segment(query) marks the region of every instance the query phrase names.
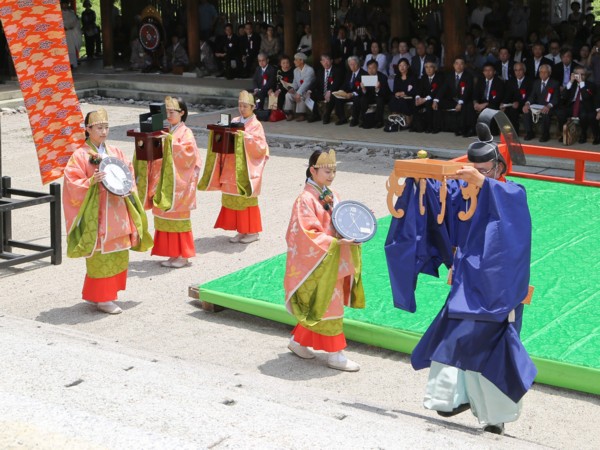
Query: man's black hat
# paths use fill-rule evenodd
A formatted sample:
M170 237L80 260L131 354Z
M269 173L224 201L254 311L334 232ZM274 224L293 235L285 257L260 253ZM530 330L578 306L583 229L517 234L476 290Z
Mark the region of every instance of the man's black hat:
M478 163L482 163L492 161L502 162L503 164L502 174L506 173L507 164L504 158L500 152L497 145L493 140L490 130L487 124L480 122L476 123L476 132L479 140L468 146L467 155L469 162Z

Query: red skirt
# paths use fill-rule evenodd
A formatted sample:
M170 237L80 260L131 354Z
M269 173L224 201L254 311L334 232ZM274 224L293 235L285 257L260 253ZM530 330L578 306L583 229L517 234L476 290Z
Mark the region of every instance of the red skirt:
M98 303L117 300L118 295L118 291L126 289L127 273L127 269L122 272L109 278L91 278L86 275L82 292L82 298L88 301Z
M174 257L191 258L195 256L195 248L193 235L192 231L184 232L168 232L155 230L154 241L154 245L151 252L151 255L170 257Z
M316 333L306 328L299 324L298 323L291 333L294 337L294 340L301 345L306 347L310 347L316 350L323 350L327 352L337 352L343 350L347 345L345 337L343 333L335 336L327 336Z
M220 228L226 230L235 230L239 233L244 234L252 234L262 232L262 224L259 206L252 206L242 210L234 210L222 206L220 213L214 226L214 228Z

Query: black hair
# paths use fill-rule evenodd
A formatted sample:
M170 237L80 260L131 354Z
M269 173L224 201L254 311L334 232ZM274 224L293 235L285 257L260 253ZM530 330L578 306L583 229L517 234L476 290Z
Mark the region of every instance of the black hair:
M87 127L90 119L89 119L91 114L96 111L92 111L87 113L84 120L85 130L85 137L86 139L89 138L89 132L87 131Z
M180 109L180 111L184 113L181 118L181 122L185 122L188 116L188 109L187 105L183 99L179 97L172 97L178 102Z
M310 168L314 166L317 162L320 156L323 152L323 150L315 150L311 155L309 158L308 168L306 170L306 181L311 178L312 174L311 176Z
M378 61L376 59L372 59L367 62L367 66L376 65L378 69Z

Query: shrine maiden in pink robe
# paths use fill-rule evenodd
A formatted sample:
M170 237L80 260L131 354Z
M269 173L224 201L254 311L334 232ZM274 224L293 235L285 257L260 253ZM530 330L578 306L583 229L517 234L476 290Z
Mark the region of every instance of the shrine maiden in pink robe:
M181 268L189 264L188 259L195 256L195 248L190 217L190 211L196 208L196 190L201 164L201 157L192 131L184 123L188 114L187 106L183 100L170 97L165 97L165 105L170 129L163 140L163 159L151 161L135 161L136 175L140 188L143 192L144 209L153 209L155 232L152 255L170 257L161 263L165 267Z
M286 309L298 319L298 325L293 329L289 349L302 358L313 358L314 354L308 348L330 352L328 364L332 368L349 371L359 371L359 365L345 358L341 350L347 346L343 330L344 307L364 308L365 300L361 275L361 246L339 237L332 224L331 214L333 207L339 200L338 196L328 188L335 176L335 152L331 149L329 153L316 151L309 161L308 177L304 190L295 201L286 237L288 247L285 278Z
M218 190L222 192L222 207L214 227L229 230L236 230L238 234L230 238L230 242L239 242L247 244L259 240L259 234L262 230L262 225L258 199L261 189L263 171L269 156L269 150L262 125L253 113L254 103L254 97L246 91L241 91L238 105L241 117L234 118L232 122L240 122L244 124L244 129L237 132L235 139L235 153L229 154L221 154L212 152L212 131L209 135L209 145L206 164L203 175L198 185L198 189L207 191Z
M133 173L132 166L118 148L109 145L105 142L108 134L108 116L103 109L88 114L86 118L86 134L88 138L85 145L74 152L65 169L64 176L63 206L65 215L67 234L67 257L86 257L87 272L82 293L83 299L97 304L99 311L115 314L122 311L113 301L117 299L118 290L125 290L129 257L129 250L144 251L152 246L152 239L148 233L146 216L137 194L134 181L131 193L124 198L108 192L101 183L105 173L98 171L98 165L103 158L110 156L115 157L125 162Z

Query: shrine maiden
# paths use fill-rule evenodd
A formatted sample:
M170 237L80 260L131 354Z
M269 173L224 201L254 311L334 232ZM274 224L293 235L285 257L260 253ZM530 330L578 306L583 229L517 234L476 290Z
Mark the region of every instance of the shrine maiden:
M195 248L190 215L190 211L196 208L196 188L201 166L201 157L192 131L185 124L188 114L187 104L181 99L168 96L165 101L169 132L165 134L163 142L163 158L152 161L134 161L138 183L145 209L152 209L155 229L153 255L169 257L169 259L160 263L163 267L182 268L189 264L188 258L195 257Z
M99 165L103 158L110 156L115 157L126 163L133 175L133 168L121 150L106 143L109 130L108 117L105 110L101 109L90 113L85 117L86 135L86 145L76 150L70 159L64 171L64 185L63 204L66 222L67 236L67 257L85 257L87 272L85 279L82 294L83 299L96 304L99 310L111 314L117 314L123 311L115 302L119 290L125 290L129 257L129 250L144 251L152 246L152 239L147 230L147 218L141 202L138 198L134 179L131 192L123 197L108 192L101 182L107 174L99 171Z
M203 175L198 185L198 189L203 191L220 190L222 194L222 207L214 227L226 230L236 230L237 234L229 239L231 243L241 243L248 244L259 239L259 234L262 230L261 214L258 203L264 167L269 157L269 150L262 125L254 114L255 101L252 95L246 91L242 91L239 96L238 108L241 116L235 118L231 121L244 124L244 129L237 130L235 138L235 153L225 154L212 152L213 131L209 135L209 145L206 164Z
M335 151L323 152L318 150L311 155L306 173L306 183L303 191L295 201L286 237L288 249L284 283L286 306L289 312L297 318L298 322L292 333L288 348L300 358L310 359L316 356L309 348L329 352L327 364L332 368L345 371L358 371L360 366L346 357L342 351L347 346L343 330L344 307L364 308L365 300L361 275L361 246L350 240L339 237L332 224L332 209L339 200L338 195L329 189L336 175Z

